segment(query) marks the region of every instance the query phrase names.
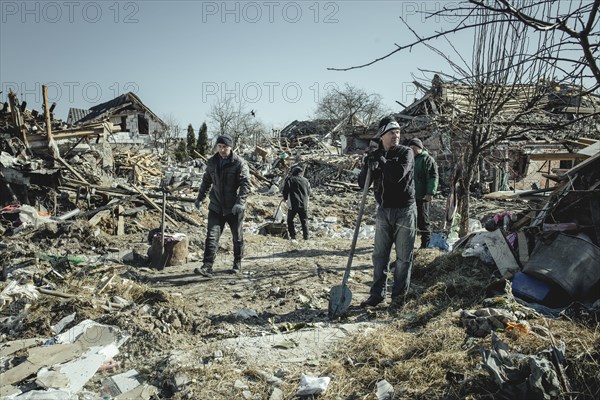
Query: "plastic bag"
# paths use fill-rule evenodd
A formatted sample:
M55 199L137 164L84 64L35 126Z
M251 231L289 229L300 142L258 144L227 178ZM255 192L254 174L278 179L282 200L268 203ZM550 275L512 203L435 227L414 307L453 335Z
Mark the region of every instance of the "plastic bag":
M493 258L486 245L481 243L478 243L473 246L465 249L462 253L462 257L479 257L484 263L489 264L494 264Z

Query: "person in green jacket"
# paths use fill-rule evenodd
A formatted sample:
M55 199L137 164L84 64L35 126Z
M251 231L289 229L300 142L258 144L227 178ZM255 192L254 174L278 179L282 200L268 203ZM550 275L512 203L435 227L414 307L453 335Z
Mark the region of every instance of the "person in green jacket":
M414 138L409 141L408 145L412 149L415 156L414 176L417 211L417 227L421 237L420 248L426 248L431 236L430 219L429 213L431 201L436 193L439 179L437 165L434 159L424 148L422 141L418 138Z

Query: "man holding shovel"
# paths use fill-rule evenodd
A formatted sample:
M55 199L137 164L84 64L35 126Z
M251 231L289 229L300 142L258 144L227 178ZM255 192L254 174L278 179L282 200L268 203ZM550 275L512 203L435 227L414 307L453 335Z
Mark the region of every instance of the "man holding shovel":
M208 220L203 262L203 267L194 269L194 273L209 277L212 276L214 262L216 255L219 240L226 223L227 223L232 231L234 256L233 273L241 273L241 262L244 248L243 235L244 206L250 190L249 169L246 161L232 151L233 142L229 135L222 135L217 138L217 153L208 159L205 173L204 173L195 204L198 209L208 193L209 195Z
M374 140L378 141L378 148L366 156L364 165L359 176L359 186L364 187L368 169L370 169L377 203L375 240L372 258L374 269L373 280L369 298L360 304L364 307L375 307L383 301L387 270L393 244L396 254L391 307L401 306L410 284L414 243L416 234L416 218L417 214L413 176L414 172L414 156L410 147L400 145L400 125L391 117L385 117L380 121L379 128Z

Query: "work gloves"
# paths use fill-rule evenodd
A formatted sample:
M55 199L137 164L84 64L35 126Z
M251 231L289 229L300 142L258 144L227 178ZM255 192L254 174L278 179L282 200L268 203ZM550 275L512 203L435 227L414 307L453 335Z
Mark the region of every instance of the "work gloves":
M231 213L236 215L244 212L244 206L243 206L239 204L235 204L232 208L232 209ZM202 205L202 201L199 199L197 199L194 203L195 207L201 211L201 214L203 214L201 206Z
M374 171L381 170L387 161L381 152L377 151L374 152L366 156L366 161L368 168L372 171Z

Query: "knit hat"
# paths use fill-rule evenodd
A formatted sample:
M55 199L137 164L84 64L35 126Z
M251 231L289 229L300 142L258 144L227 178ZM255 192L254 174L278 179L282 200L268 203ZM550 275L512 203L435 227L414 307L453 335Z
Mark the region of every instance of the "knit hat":
M425 148L424 147L423 144L421 140L417 138L413 138L408 142L408 146L413 146L413 145L421 149Z
M292 175L295 176L299 175L303 172L303 168L300 166L294 166L291 171Z
M398 123L393 117L389 116L388 117L384 117L380 122L379 124L379 128L374 138L377 139L381 137L386 133L391 130L397 129L401 129Z
M218 144L222 144L232 147L233 143L232 137L226 134L218 137L216 143Z

